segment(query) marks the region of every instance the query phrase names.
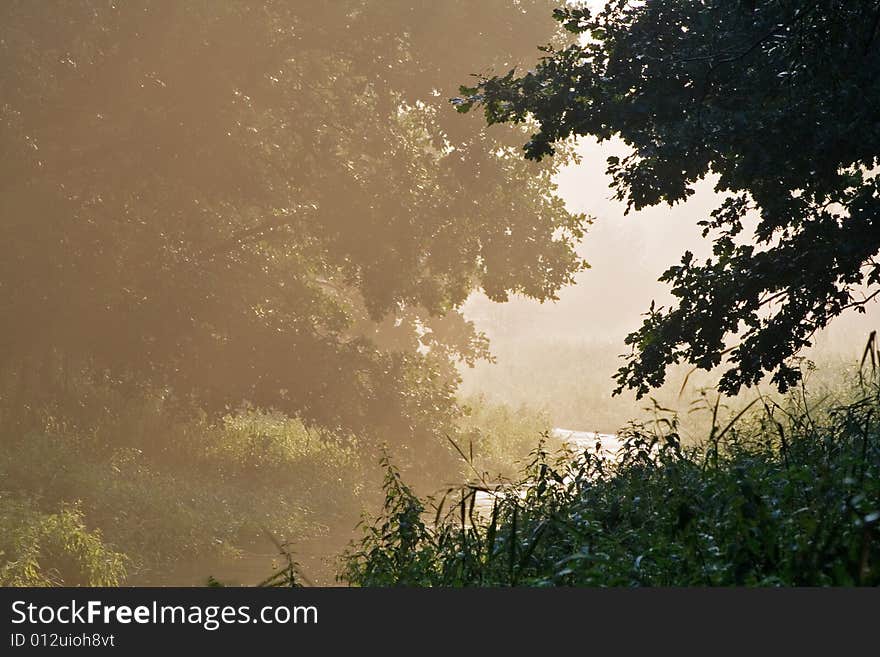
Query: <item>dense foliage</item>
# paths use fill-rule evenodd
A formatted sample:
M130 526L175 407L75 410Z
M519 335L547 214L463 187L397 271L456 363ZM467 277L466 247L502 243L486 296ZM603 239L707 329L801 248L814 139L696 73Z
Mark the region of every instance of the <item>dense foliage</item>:
M114 387L76 386L73 391L80 405L75 422L47 407L27 432L6 424L0 431L0 585L204 585L209 575L226 584L255 584L262 580L291 553L310 583L332 584L336 556L352 537L351 531L363 511L379 507L381 475L373 455L356 437L308 427L302 421L279 413L242 408L216 419L195 411L184 417L158 395L132 397ZM492 470L516 471L515 459L525 459L549 421L524 411L513 412L472 399L463 404L469 413L459 421L456 435ZM456 480L466 475L462 467L449 475Z
M471 586L526 585L630 586L785 585L879 585L880 579L880 388L876 383L859 387L850 400L808 404L796 393L781 405L761 397L758 412L722 423L715 405L713 427L702 446L687 448L680 443L675 418L661 417L651 425L632 425L620 434L624 444L614 459L595 449L554 459L540 449L521 480L511 486L491 486L480 480L438 500L423 501L413 494L393 467L387 471L385 513L365 527L364 538L350 549L342 576L359 585Z
M76 506L62 505L56 513L43 513L26 500L11 498L0 492L0 586L44 586L61 585L114 586L120 583L125 574L126 559L124 555L114 551L103 542L100 531L89 531L84 524L82 514Z
M6 425L0 436L0 583L87 585L126 583L202 584L208 576L252 583L269 569L270 557L249 565L243 556L275 553L268 536L293 544L298 552L310 555L327 544L341 544L362 509L367 482L355 440L305 427L301 421L276 414L244 409L215 420L198 415L182 418L157 397L125 398L115 389L76 388L82 402L77 423L44 412L41 423L23 432ZM321 564L309 562L310 571Z
M518 130L484 131L479 121L460 121L444 96L475 55L488 66L507 67L530 57L536 42L559 38L547 0L437 3L418 0L313 2L108 2L88 0L57 5L11 0L0 7L0 144L3 205L0 211L0 368L4 396L19 408L35 407L87 372L99 382L160 387L179 400L191 397L212 413L245 401L299 415L312 424L410 445L442 436L454 420L455 360L486 356L486 342L456 310L475 286L501 301L511 292L549 299L584 265L573 251L586 219L567 213L550 180L557 164L527 165L517 155ZM485 27L500 12L506 20Z
M607 159L617 197L636 209L663 202L674 204L688 198L696 181L711 174L726 200L699 224L714 238L714 256L700 263L689 252L662 276L679 300L671 309L651 307L642 327L627 338L633 354L616 375L620 390L628 386L641 395L663 383L668 365L685 361L707 370L726 363L719 389L731 394L771 373L774 382L782 391L799 380L800 372L788 360L831 320L849 308L860 309L880 291L880 264L874 259L880 249L878 166L880 131L876 108L880 93L880 3L875 0L826 1L760 0L750 2L669 0L638 2L611 0L597 15L582 7L556 9L555 19L582 40L563 49L551 47L532 72L485 78L454 101L463 113L479 103L489 123L536 121L540 127L525 146L525 157L541 161L570 136L591 135L603 140L617 136L633 149L628 157ZM754 240L742 239L754 224Z

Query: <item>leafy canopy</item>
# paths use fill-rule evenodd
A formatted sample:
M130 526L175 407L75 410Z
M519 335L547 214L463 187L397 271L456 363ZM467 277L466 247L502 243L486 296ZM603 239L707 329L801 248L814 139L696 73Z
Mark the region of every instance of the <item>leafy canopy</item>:
M501 69L531 58L536 41L564 36L550 17L551 0L464 2L397 0L174 2L85 0L57 5L10 0L0 7L0 150L0 316L0 373L31 397L82 371L162 387L214 409L243 400L300 415L311 422L404 441L415 434L440 433L454 411L455 361L486 356L486 342L457 310L475 287L501 302L511 293L549 299L584 265L573 249L587 221L566 211L551 182L556 164L530 164L518 157L519 130L485 131L481 121L462 122L440 92L470 71L470 56ZM500 13L509 18L491 29L481 27Z
M631 2L612 0L596 15L581 6L554 10L555 18L580 41L562 49L551 47L532 72L483 79L476 87L462 87L463 97L453 101L462 113L480 104L489 123L536 121L539 128L525 146L525 156L536 161L553 154L556 145L573 136L618 137L632 148L629 157L607 159L616 195L631 208L684 201L693 191L693 183L712 173L726 200L699 224L713 240L713 256L701 263L689 252L663 275L678 303L670 309L651 307L641 328L625 339L632 352L617 374L618 392L631 387L640 396L664 382L667 366L684 361L707 370L725 363L719 389L732 394L772 373L772 381L783 391L799 380L800 374L790 359L828 322L849 308L860 310L880 291L880 264L875 260L880 244L878 180L880 76L880 3L875 0L759 0L734 2L729 0ZM755 224L752 240L745 239L750 225Z

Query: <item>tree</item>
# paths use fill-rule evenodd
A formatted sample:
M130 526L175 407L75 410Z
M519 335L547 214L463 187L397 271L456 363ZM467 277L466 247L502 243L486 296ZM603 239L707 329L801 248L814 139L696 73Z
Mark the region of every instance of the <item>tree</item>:
M489 124L535 122L538 128L524 147L526 159L541 160L571 136L592 135L602 141L617 136L633 149L629 157L607 159L616 195L631 208L682 201L693 193L693 183L710 174L717 176L717 190L726 196L718 209L699 223L713 240L713 257L699 263L690 252L663 274L678 302L670 309L651 307L641 328L626 338L633 351L617 374L618 392L631 387L640 396L664 382L667 366L684 361L707 371L724 363L719 389L732 394L772 373L772 381L783 391L801 378L792 359L826 323L850 308L862 311L880 291L880 264L875 259L880 247L878 179L880 75L880 3L875 0L760 0L753 2L666 0L636 3L613 0L595 15L581 6L556 9L553 16L581 41L563 48L549 47L535 69L522 75L486 77L454 101L462 113L481 104ZM744 239L751 220L756 221L753 241Z
M454 362L486 356L486 341L456 310L476 286L498 301L516 293L549 299L584 265L573 250L587 220L567 212L551 183L556 164L527 164L517 155L518 130L483 130L480 121L462 123L440 92L468 71L468 57L476 56L490 66L509 67L531 56L531 42L562 39L543 0L439 3L417 0L186 2L138 0L122 3L88 0L60 5L11 0L0 7L0 124L2 208L0 212L0 371L29 400L74 373L161 387L213 410L244 401L293 413L317 424L393 441L440 435L456 412ZM482 26L500 12L508 18L490 30Z

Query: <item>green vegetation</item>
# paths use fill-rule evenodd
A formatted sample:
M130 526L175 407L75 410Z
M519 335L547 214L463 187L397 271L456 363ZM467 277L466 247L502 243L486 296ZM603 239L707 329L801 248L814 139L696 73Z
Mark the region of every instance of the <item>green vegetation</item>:
M470 422L464 437L456 365L487 357L487 340L459 311L469 294L479 288L501 302L511 293L549 300L585 266L575 249L588 219L567 211L552 178L564 160L528 164L515 151L524 134L519 128L485 131L480 120L461 120L439 90L470 71L472 56L501 67L529 60L535 42L568 40L550 16L554 0L275 2L168 2L83 0L56 6L13 0L0 4L0 152L0 317L0 528L8 530L0 560L4 581L190 583L212 574L222 581L231 559L277 553L268 535L298 552L330 554L345 544L360 513L380 491L374 463L385 448L427 489L461 476L453 444L477 443L496 467L503 451ZM484 27L500 11L509 17L494 30ZM59 526L70 528L70 544L60 540Z
M700 263L689 250L661 276L677 299L671 308L651 306L641 328L625 338L633 352L617 374L618 391L633 389L640 397L663 384L668 366L686 362L707 371L724 364L718 388L731 395L767 377L782 391L800 380L801 371L789 360L810 344L817 332L848 309L861 310L880 292L880 229L880 179L877 175L880 136L874 108L880 95L880 15L876 0L828 2L793 0L755 0L750 2L671 0L646 1L610 0L596 13L577 3L554 10L560 25L581 39L565 48L546 47L543 59L531 70L484 77L475 87L461 87L464 97L454 100L462 113L479 104L489 124L527 124L536 128L523 148L526 158L542 161L572 137L619 138L631 149L625 157L609 156L606 164L615 196L635 210L664 203L673 205L693 195L695 182L714 174L719 206L697 222L706 237L712 235L712 257Z
M553 418L556 427L613 433L632 420L646 421L653 417L654 403L679 414L679 432L684 443L695 443L705 436L707 429L706 415L694 412L704 405L704 391L712 389L717 381L717 372L706 373L684 365L670 368L665 385L652 391L649 400L639 401L631 391L613 396L610 381L620 362L613 344L598 341L550 339L531 336L526 338L493 340L494 363L480 362L473 368L463 369L461 391L466 395L483 394L490 404L511 407L530 406ZM829 394L840 395L856 374L850 347L859 336L854 335L842 344L828 345L808 351L810 359L802 358L798 362L805 375L805 384L816 398ZM735 397L723 397L726 409L734 413L749 401L748 393ZM762 391L778 400L782 397L771 388Z
M0 585L85 585L327 581L358 517L383 508L381 454L386 467L384 512L346 556L342 577L355 584L877 584L879 385L858 379L842 394L831 376L809 404L804 385L803 352L815 334L848 308L863 311L880 286L877 98L880 62L878 2L612 0L596 17L574 4L552 11L558 0L386 0L181 2L81 0L63 3L0 2L0 465ZM577 161L577 135L623 139L633 154L607 160L616 197L635 208L687 199L699 179L717 175L720 207L697 223L714 236L712 259L699 264L690 253L662 276L679 302L671 310L652 306L616 379L625 396L610 403L604 386L614 367L607 349L504 345L516 359L501 385L462 389L460 368L491 360L488 339L462 312L476 290L490 301L551 301L588 266L577 249L592 219L569 208L556 187L561 167ZM642 417L635 400L653 391L657 413L679 389L705 385L723 367L718 390L732 395L770 375L779 390L745 411L744 396L713 404L703 443L693 415ZM552 458L551 419L577 428L610 431L630 419L619 465L598 452ZM475 69L489 71L455 103L462 113L479 104L487 120L454 112L447 91ZM533 71L517 74L538 43L546 55ZM430 520L424 496L443 489ZM872 336L865 358L880 359ZM273 557L282 567L266 579Z
M553 427L548 413L531 410L525 403L515 406L488 402L483 395L466 400L466 413L460 422L460 431L456 439L455 450L461 450L460 456L465 457L466 468L461 474L466 477L471 476L474 472L491 473L497 476L514 476L536 446L541 436Z
M439 90L471 71L471 57L499 67L530 60L537 42L565 43L567 37L551 18L553 0L448 1L375 0L164 3L148 0L120 3L86 0L54 6L11 0L0 4L0 44L5 62L0 77L0 187L4 198L0 223L0 371L8 401L20 407L51 401L84 372L124 388L152 387L204 409L213 420L244 402L301 418L310 425L353 435L376 453L384 442L400 448L399 458L417 460L428 469L443 456L457 417L455 364L487 356L487 341L458 311L475 288L502 302L511 293L549 300L585 266L575 249L588 219L567 211L552 180L562 161L527 163L515 151L524 134L519 128L486 131L478 119L461 120ZM485 27L500 11L508 17L496 30Z
M0 586L39 586L68 585L111 586L119 584L125 573L125 557L109 548L103 541L99 531L90 532L85 528L81 511L76 505L61 505L57 513L41 513L27 500L9 498L4 493L0 496Z
M632 424L619 434L623 442L616 464L594 449L550 458L546 450L537 450L530 466L514 486L492 486L482 479L463 487L456 502L449 493L439 500L420 500L405 484L396 469L388 467L384 514L365 526L365 537L348 551L343 578L358 585L472 586L523 585L653 586L726 585L880 585L880 387L876 382L854 386L848 399L828 398L807 404L799 389L780 403L761 397L749 412L722 424L715 404L710 409L713 421L704 443L694 447L682 446L675 417L658 416L651 424ZM480 495L491 503L480 505Z
M245 407L214 420L196 410L174 407L158 394L123 395L112 386L79 385L74 396L18 420L11 409L5 409L0 458L0 585L205 584L209 575L222 582L257 583L288 550L312 582L332 582L335 556L351 538L351 531L362 513L380 504L376 453L363 449L355 437L308 427L302 420ZM486 456L486 469L515 471L514 458L525 457L549 422L522 409L516 413L473 399L467 405L469 415L449 438ZM427 491L465 475L449 443L447 460L437 465L430 480L418 467L406 471ZM66 404L76 405L78 422L67 419Z
M32 583L96 584L114 580L131 582L204 581L213 566L229 568L244 551L271 552L267 532L280 541L300 545L327 538L329 531L352 525L361 510L361 491L364 481L354 442L306 428L300 420L245 409L215 421L172 413L158 396L123 401L110 392L102 396L94 392L80 416L93 418L75 425L45 415L39 429L4 430L0 455L0 477L5 503L0 523L23 537L2 548L13 578L24 567ZM93 564L90 556L107 546L125 555L124 561L113 562L109 574ZM59 540L60 525L79 528L69 544ZM81 565L81 570L57 567L63 553ZM83 527L98 529L93 536Z
M540 409L561 427L612 433L631 420L644 418L643 404L630 394L611 396L611 378L619 362L614 345L587 341L548 340L536 337L515 340L493 340L493 353L498 361L493 363L483 362L462 372L462 393L475 395L483 391L487 399L497 404L513 407L527 405ZM699 387L711 385L706 377L695 374L689 378L685 396L678 395L688 370L679 367L665 387L655 391L651 395L667 408L686 409ZM690 429L690 418L686 417L687 424Z

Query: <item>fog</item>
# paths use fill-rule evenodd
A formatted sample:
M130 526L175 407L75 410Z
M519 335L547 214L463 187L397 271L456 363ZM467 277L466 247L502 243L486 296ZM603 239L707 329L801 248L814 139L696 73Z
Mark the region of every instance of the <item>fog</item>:
M572 212L586 213L594 220L577 251L591 266L576 276L576 283L561 290L558 300L543 303L519 297L503 304L493 303L480 293L472 294L464 308L464 315L489 336L496 362L462 369L464 395L484 394L492 399L517 404L537 404L547 408L556 423L581 423L579 428L612 431L644 406L631 396L610 397L615 384L611 378L627 350L623 338L638 327L652 300L660 307L675 301L667 285L657 281L666 268L677 263L687 249L703 260L711 255L711 236L704 240L697 222L707 217L725 196L715 190L715 179L700 180L687 202L671 206L665 204L626 213L626 202L615 199L605 162L610 155L623 156L630 151L619 139L603 143L581 138L576 147L582 161L563 167L557 176L558 192ZM857 362L869 333L879 325L880 309L872 303L864 314L849 311L815 336L814 346L801 355L814 360L821 369ZM693 400L693 395L678 396L684 370L670 372L670 385L656 394L667 405L684 412ZM573 395L576 399L588 389L602 396L572 410L572 402L559 403L559 395ZM693 377L692 393L699 387L712 387L719 373ZM554 380L563 385L567 391L553 395ZM566 389L571 386L582 388L580 392Z
M697 226L722 200L711 177L699 183L688 203L626 213L605 172L607 157L629 153L624 143L584 141L538 163L522 157L529 124L493 122L465 98L476 77L534 68L544 44L562 49L576 38L553 19L558 0L266 2L236 3L81 2L52 4L9 0L0 4L0 188L0 585L205 584L209 575L224 583L363 582L338 565L358 535L357 520L397 501L434 493L483 475L511 481L553 428L614 433L631 419L644 419L651 400L611 394L626 335L637 329L648 306L674 301L658 277L688 250L705 259L711 247ZM874 305L868 315L838 318L807 354L829 372L856 361L879 315ZM687 410L712 404L715 373L692 373L683 365L670 370L667 385L651 393L657 404L687 416L687 436L701 437ZM725 413L742 404L750 393L725 403ZM592 218L582 242L582 214Z

